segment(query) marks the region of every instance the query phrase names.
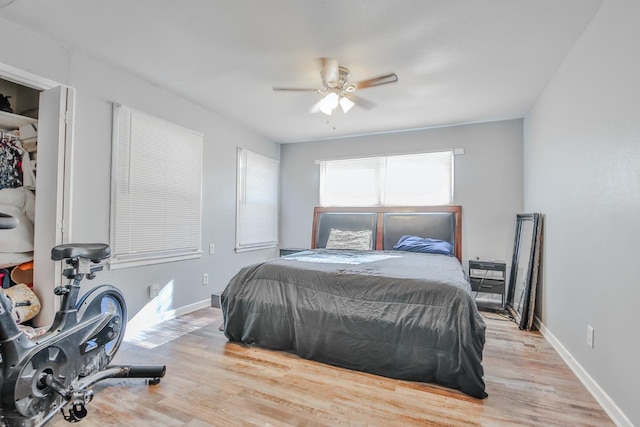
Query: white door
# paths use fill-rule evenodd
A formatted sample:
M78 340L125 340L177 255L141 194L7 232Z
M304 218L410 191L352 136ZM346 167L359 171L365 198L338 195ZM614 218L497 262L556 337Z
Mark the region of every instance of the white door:
M50 256L52 247L70 241L69 233L70 209L71 204L69 187L71 170L72 136L70 120L74 96L73 89L61 86L40 92L38 124L38 141L36 191L34 255L34 289L42 303L42 309L34 324L39 326L50 325L59 303L58 298L54 296L53 289L61 283L61 262L52 262Z

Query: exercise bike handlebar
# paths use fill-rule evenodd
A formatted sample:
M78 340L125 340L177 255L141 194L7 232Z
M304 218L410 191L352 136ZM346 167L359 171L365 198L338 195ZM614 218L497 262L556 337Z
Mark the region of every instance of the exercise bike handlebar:
M10 215L0 212L0 229L11 229L16 228L19 224L19 223L18 219Z

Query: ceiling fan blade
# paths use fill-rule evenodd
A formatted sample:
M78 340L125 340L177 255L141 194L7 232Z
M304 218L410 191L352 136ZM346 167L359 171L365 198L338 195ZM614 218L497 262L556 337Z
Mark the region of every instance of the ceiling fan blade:
M340 79L339 70L339 65L337 60L332 58L319 58L320 63L321 67L321 76L323 81L327 83L330 87L334 87L338 84Z
M346 95L346 97L356 104L358 107L369 110L373 108L377 105L376 104L368 100L362 98L354 94L348 94L350 95Z
M314 92L319 93L320 91L319 89L303 88L298 88L278 87L272 87L273 91L281 91L302 92Z
M366 80L360 81L354 84L354 85L358 90L380 85L397 82L399 77L394 73L385 75Z

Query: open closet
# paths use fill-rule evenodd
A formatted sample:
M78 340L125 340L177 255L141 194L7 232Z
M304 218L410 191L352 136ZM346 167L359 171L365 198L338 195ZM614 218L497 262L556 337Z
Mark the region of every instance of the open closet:
M0 79L0 211L13 216L19 220L18 228L2 231L0 238L0 282L4 291L21 292L33 288L34 254L34 236L38 142L39 91L10 81ZM32 301L21 311L21 322L29 321L39 313L40 309L39 301Z
M18 215L24 214L28 222L31 211L23 205L35 203L31 235L22 228L23 234L11 237L5 233L0 236L0 243L12 246L5 253L22 254L32 252L33 266L33 290L41 302L40 314L33 319L34 326L43 326L51 323L59 302L52 291L62 283L62 264L51 261L50 256L52 247L72 241L70 221L73 165L71 160L73 149L73 129L75 98L75 90L58 82L0 62L0 91L7 100L4 105L6 111L0 111L0 128L3 132L2 137L8 140L2 144L15 144L16 138L24 151L33 150L29 154L30 163L34 166L35 191L27 186L14 183L6 189L20 200L5 201L0 204L16 209ZM19 265L24 264L20 258L2 262L11 276ZM21 236L23 242L31 251L15 246Z

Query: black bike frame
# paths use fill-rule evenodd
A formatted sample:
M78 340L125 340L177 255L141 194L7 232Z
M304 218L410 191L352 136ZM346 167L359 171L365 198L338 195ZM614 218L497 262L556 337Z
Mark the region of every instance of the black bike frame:
M8 411L12 412L18 410L16 392L16 387L26 363L39 352L44 350L54 343L60 346L70 346L68 356L72 357L76 354L82 357L82 340L79 340L77 334L82 331L81 336L91 336L105 326L115 315L105 313L100 316L92 316L79 324L76 305L80 288L80 283L85 274L71 274L72 268L66 271L69 283L56 289L56 294L62 294L61 309L56 313L53 323L46 333L33 339L29 339L18 327L11 315L11 307L5 295L0 295L0 308L3 312L0 316L0 351L2 355L2 369L0 391L0 400L4 412ZM64 376L74 378L79 374L77 364L72 363L65 365L68 370Z

